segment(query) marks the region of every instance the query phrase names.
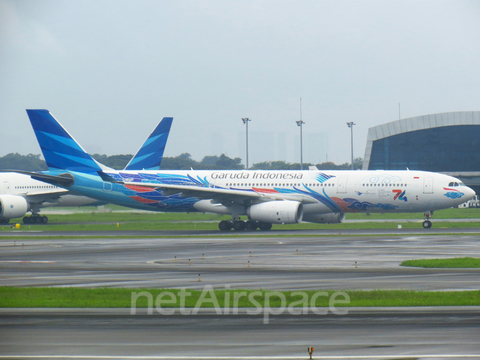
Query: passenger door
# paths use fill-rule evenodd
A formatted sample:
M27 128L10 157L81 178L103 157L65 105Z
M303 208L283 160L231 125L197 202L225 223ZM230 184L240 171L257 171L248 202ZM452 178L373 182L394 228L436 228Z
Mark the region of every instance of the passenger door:
M425 179L424 177L424 182L423 193L426 194L433 194L433 178L431 177L426 177Z
M348 178L344 177L338 179L337 188L337 193L342 194L347 193L347 182Z

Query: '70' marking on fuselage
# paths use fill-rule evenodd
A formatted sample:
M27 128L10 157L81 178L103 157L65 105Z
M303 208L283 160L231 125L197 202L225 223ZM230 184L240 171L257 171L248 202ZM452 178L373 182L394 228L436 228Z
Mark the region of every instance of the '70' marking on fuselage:
M406 190L405 191L399 190L392 190L393 193L395 193L394 200L400 199L399 200L407 201L407 197L405 196Z

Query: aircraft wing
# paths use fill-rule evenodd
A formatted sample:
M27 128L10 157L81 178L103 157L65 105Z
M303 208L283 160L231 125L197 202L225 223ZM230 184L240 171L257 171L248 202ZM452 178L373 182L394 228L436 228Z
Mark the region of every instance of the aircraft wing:
M68 173L57 175L49 175L41 173L36 172L32 172L20 170L2 170L2 172L12 172L27 175L29 175L32 179L59 186L64 187L62 186L68 187L73 185L74 181L73 176Z
M183 197L193 197L201 199L213 199L219 202L226 203L236 202L237 203L241 203L247 200L258 202L263 202L279 200L287 200L298 201L304 203L313 203L317 201L308 196L297 194L291 194L268 192L264 192L252 190L231 189L220 187L195 186L189 185L162 184L150 183L127 182L122 183L128 187L136 187L134 188L144 187L157 189L162 191L164 195L168 196L178 194Z
M63 195L65 195L69 193L69 191L64 189L57 189L57 191L53 192L52 191L41 193L43 192L37 192L33 194L29 194L29 192L28 191L23 194L24 197L27 198L29 203L34 204L39 204L46 203L55 202Z

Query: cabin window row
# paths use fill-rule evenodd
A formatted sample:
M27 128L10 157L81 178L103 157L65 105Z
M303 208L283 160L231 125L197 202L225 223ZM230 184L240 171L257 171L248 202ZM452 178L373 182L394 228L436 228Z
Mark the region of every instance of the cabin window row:
M226 186L244 186L265 187L273 187L277 186L289 187L296 186L300 186L303 185L298 183L292 184L288 184L270 183L266 184L250 183L227 183ZM334 184L316 184L313 183L309 184L304 184L305 186L312 187L325 187L334 186Z
M368 187L407 187L407 184L364 184L361 186Z

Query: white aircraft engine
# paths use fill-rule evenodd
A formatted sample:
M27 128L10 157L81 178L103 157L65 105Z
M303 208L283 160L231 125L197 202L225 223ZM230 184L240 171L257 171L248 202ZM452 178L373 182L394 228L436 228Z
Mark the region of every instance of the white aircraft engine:
M261 203L250 206L247 210L247 214L251 220L262 222L278 224L292 224L301 222L303 215L303 205L299 202L286 200L288 201L273 201Z
M28 208L28 204L25 198L21 196L19 196L8 194L0 195L0 217L10 219L19 217L23 217L26 213Z
M345 213L329 213L325 214L305 214L303 218L303 221L323 224L342 223L345 219Z

